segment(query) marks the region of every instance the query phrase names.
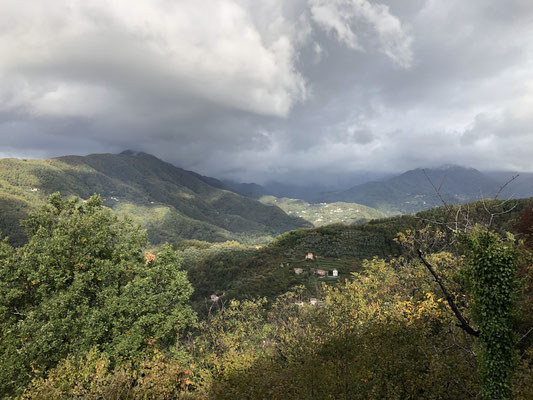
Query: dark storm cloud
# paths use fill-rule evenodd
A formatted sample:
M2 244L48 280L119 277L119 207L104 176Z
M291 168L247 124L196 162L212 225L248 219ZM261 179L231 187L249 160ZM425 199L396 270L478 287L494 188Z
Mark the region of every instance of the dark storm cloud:
M37 3L26 0L6 0L0 3L0 156L54 156L68 153L117 152L127 147L150 152L178 165L212 175L244 180L288 179L301 183L324 180L361 171L396 171L413 167L454 163L489 169L533 170L529 149L533 148L533 53L533 2L526 0L425 0L396 1L344 0L209 0L108 2L103 0Z

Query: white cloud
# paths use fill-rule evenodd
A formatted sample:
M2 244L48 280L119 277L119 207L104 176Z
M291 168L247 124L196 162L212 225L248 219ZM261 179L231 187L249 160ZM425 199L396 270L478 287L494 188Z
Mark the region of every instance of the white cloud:
M125 101L144 96L179 109L188 107L189 102L205 102L226 108L285 118L295 105L306 100L309 95L308 83L296 66L301 49L309 44L313 34L306 0L267 0L259 2L247 0L136 0L132 1L82 0L39 2L28 0L3 0L0 5L3 24L0 29L0 44L1 98L11 99L0 106L4 110L15 107L40 115L45 114L56 115L62 107L67 115L83 114L85 108L75 106L87 102L98 103L85 106L86 116L90 117L121 106L109 107L108 103ZM341 26L336 27L341 41L355 41L355 34L348 22L356 14L372 24L379 39L381 50L401 66L409 63L409 41L398 20L389 13L387 7L356 1L343 23L346 37L341 36ZM327 11L328 7L312 3L313 16L321 6ZM320 22L320 26L330 29L327 22ZM102 97L105 92L111 96L109 100Z
M413 39L409 32L396 16L392 15L388 6L366 0L309 0L313 20L328 32L334 32L338 39L354 50L364 50L365 46L361 42L360 36L363 36L365 24L370 26L373 31L378 35L379 50L400 66L406 68L410 67L413 61L412 45Z
M104 90L127 92L133 88L156 95L160 93L165 97L194 98L231 108L269 115L285 116L294 104L306 99L306 81L294 67L295 53L293 31L281 32L279 28L272 40L266 41L255 25L250 11L237 1L225 0L186 0L178 2L163 0L157 1L145 0L108 2L104 0L83 1L78 0L41 3L28 0L5 0L0 6L0 12L5 25L0 31L0 68L6 80L18 82L15 92L27 84L38 89L20 101L40 112L53 111L62 104L68 109L82 99L92 98L95 91ZM50 100L55 104L51 108L42 105ZM41 91L47 85L52 92Z
M321 0L311 0L312 5L311 10L313 20L327 31L330 32L334 32L339 40L355 50L362 50L362 47L359 43L357 37L350 27L350 20L353 13L344 13L339 9L338 5L333 2L329 2Z

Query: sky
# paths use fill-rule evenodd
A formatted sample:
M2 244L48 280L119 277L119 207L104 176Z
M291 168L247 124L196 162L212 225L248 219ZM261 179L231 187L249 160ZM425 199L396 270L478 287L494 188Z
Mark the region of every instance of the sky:
M148 152L182 167L215 177L260 183L273 179L297 184L326 183L358 176L401 172L412 168L454 163L482 170L533 171L533 0L191 0L63 0L1 0L0 5L0 157L50 157L68 154L113 153L128 149Z

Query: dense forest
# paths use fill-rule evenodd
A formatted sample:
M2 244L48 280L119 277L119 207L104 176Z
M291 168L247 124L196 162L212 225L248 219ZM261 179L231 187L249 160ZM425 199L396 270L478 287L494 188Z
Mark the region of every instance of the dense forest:
M531 308L533 301L533 207L529 201L503 202L496 201L449 207L357 225L335 225L285 233L267 246L256 248L233 242L215 244L191 240L153 248L147 240L146 232L128 216L116 216L96 195L86 201L54 195L23 222L28 241L15 249L5 238L0 245L1 396L5 398L48 399L329 399L449 399L502 398L530 399L533 395L533 322ZM310 272L319 268L338 269L340 276L321 278ZM313 251L313 261L303 257ZM296 275L295 267L305 271Z

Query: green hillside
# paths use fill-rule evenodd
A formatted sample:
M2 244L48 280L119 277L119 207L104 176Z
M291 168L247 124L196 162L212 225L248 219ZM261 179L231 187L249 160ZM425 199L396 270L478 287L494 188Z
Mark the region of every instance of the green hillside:
M353 224L386 217L386 214L370 207L355 203L348 203L340 202L311 204L303 200L286 198L279 198L272 196L261 196L258 201L268 205L276 205L288 214L302 218L310 222L316 227L338 223Z
M531 200L479 202L351 225L340 224L285 232L265 247L244 245L237 242L211 243L195 240L182 241L148 253L145 232L126 218L119 218L95 196L85 203L55 195L25 222L31 239L18 249L0 241L1 304L1 330L0 353L4 366L0 374L0 394L5 398L47 399L66 398L124 398L123 393L136 389L135 398L225 398L230 399L261 398L285 376L296 377L306 385L284 383L275 399L293 398L348 398L347 393L364 391L369 378L389 387L390 377L410 367L408 376L400 375L395 396L382 391L372 398L420 398L416 387L403 390L403 384L423 373L431 376L424 393L449 376L479 385L475 379L475 356L465 363L462 349L476 345L450 330L458 327L437 285L418 260L400 257L405 251L394 239L398 232L411 229L414 244L421 236L427 247L426 259L437 266L468 320L472 320L481 339L486 320L478 319L469 291L469 279L463 257L482 261L495 291L501 286L514 290L507 298L517 297L517 306L507 313L513 336L526 338L530 326L531 285L529 252L517 253L511 259L495 252L482 257L466 252L446 237L446 221L456 220L460 226L471 221L490 222L493 232L473 228L468 238L480 232L495 239L488 243L510 253L518 249L509 235L505 242L497 232L516 229L529 244L532 217ZM315 396L300 388L314 384L317 371L337 380ZM336 365L343 366L345 353L353 362L349 367L354 389L337 390L344 383ZM528 357L517 372L519 391L530 386L531 364ZM487 268L486 260L499 263L501 268L520 269L523 291L516 286L514 274L502 274L500 268ZM444 228L445 237L420 229L428 225ZM440 395L427 398L447 399L451 391L447 385ZM531 342L530 338L516 350L523 353ZM274 381L263 382L282 368ZM440 237L436 247L427 237ZM301 371L311 361L314 368ZM400 356L390 348L402 348ZM514 350L507 349L511 363ZM456 363L463 363L459 376ZM454 398L464 398L456 389ZM261 389L249 391L250 384ZM498 322L502 314L494 312ZM181 397L183 389L191 393ZM435 354L428 358L426 350Z
M105 205L122 214L127 213L146 228L151 244L188 239L200 239L214 242L229 240L237 240L253 242L266 242L273 236L293 229L312 226L302 219L287 215L277 207L264 205L255 200L209 185L205 177L176 167L153 156L143 153L126 152L122 154L95 154L87 156L68 156L44 160L0 159L0 205L1 209L0 230L11 237L12 242L19 244L24 240L24 234L17 222L31 209L45 201L48 195L57 191L65 196L74 195L86 199L95 193L101 195Z
M441 207L421 212L414 215L405 215L373 220L366 223L350 225L337 224L310 229L301 229L282 234L268 245L260 248L245 246L235 243L212 244L200 242L184 242L176 244L175 249L180 250L184 261L184 267L189 273L189 279L195 288L193 296L196 306L200 310L204 307L205 299L212 294L225 294L226 298L252 298L256 296L274 297L297 285L305 285L311 294L321 283L336 284L350 277L351 273L359 271L363 261L377 257L387 259L401 255L404 249L393 240L398 233L410 229L419 229L429 225L437 226L449 218L450 214L456 215L457 206L449 208ZM500 205L511 211L494 217L493 228L504 231L513 229L513 223L522 209L530 200L515 200L512 204L496 201L470 203L462 206L471 221L485 221L491 217L486 211L485 206L499 213ZM321 278L311 272L313 268L329 271L337 268L339 276L335 279L331 277ZM304 258L309 251L313 253L315 259L311 261ZM299 274L295 274L295 267L304 270Z
M359 270L363 260L378 256L386 258L399 255L402 250L393 240L397 233L418 223L413 216L402 216L358 225L333 225L311 229L297 230L282 234L267 246L258 248L238 246L234 243L219 244L201 250L195 246L183 250L184 267L189 273L189 279L195 288L193 299L200 304L211 294L225 293L226 298L243 298L259 296L271 297L283 293L294 285L305 285L311 290L322 281L334 282L329 278L319 278L312 273L311 268L330 270L336 268L339 272L339 280L350 277L350 273ZM312 252L317 259L311 261L304 258L308 252ZM297 276L293 268L300 268L304 271Z

